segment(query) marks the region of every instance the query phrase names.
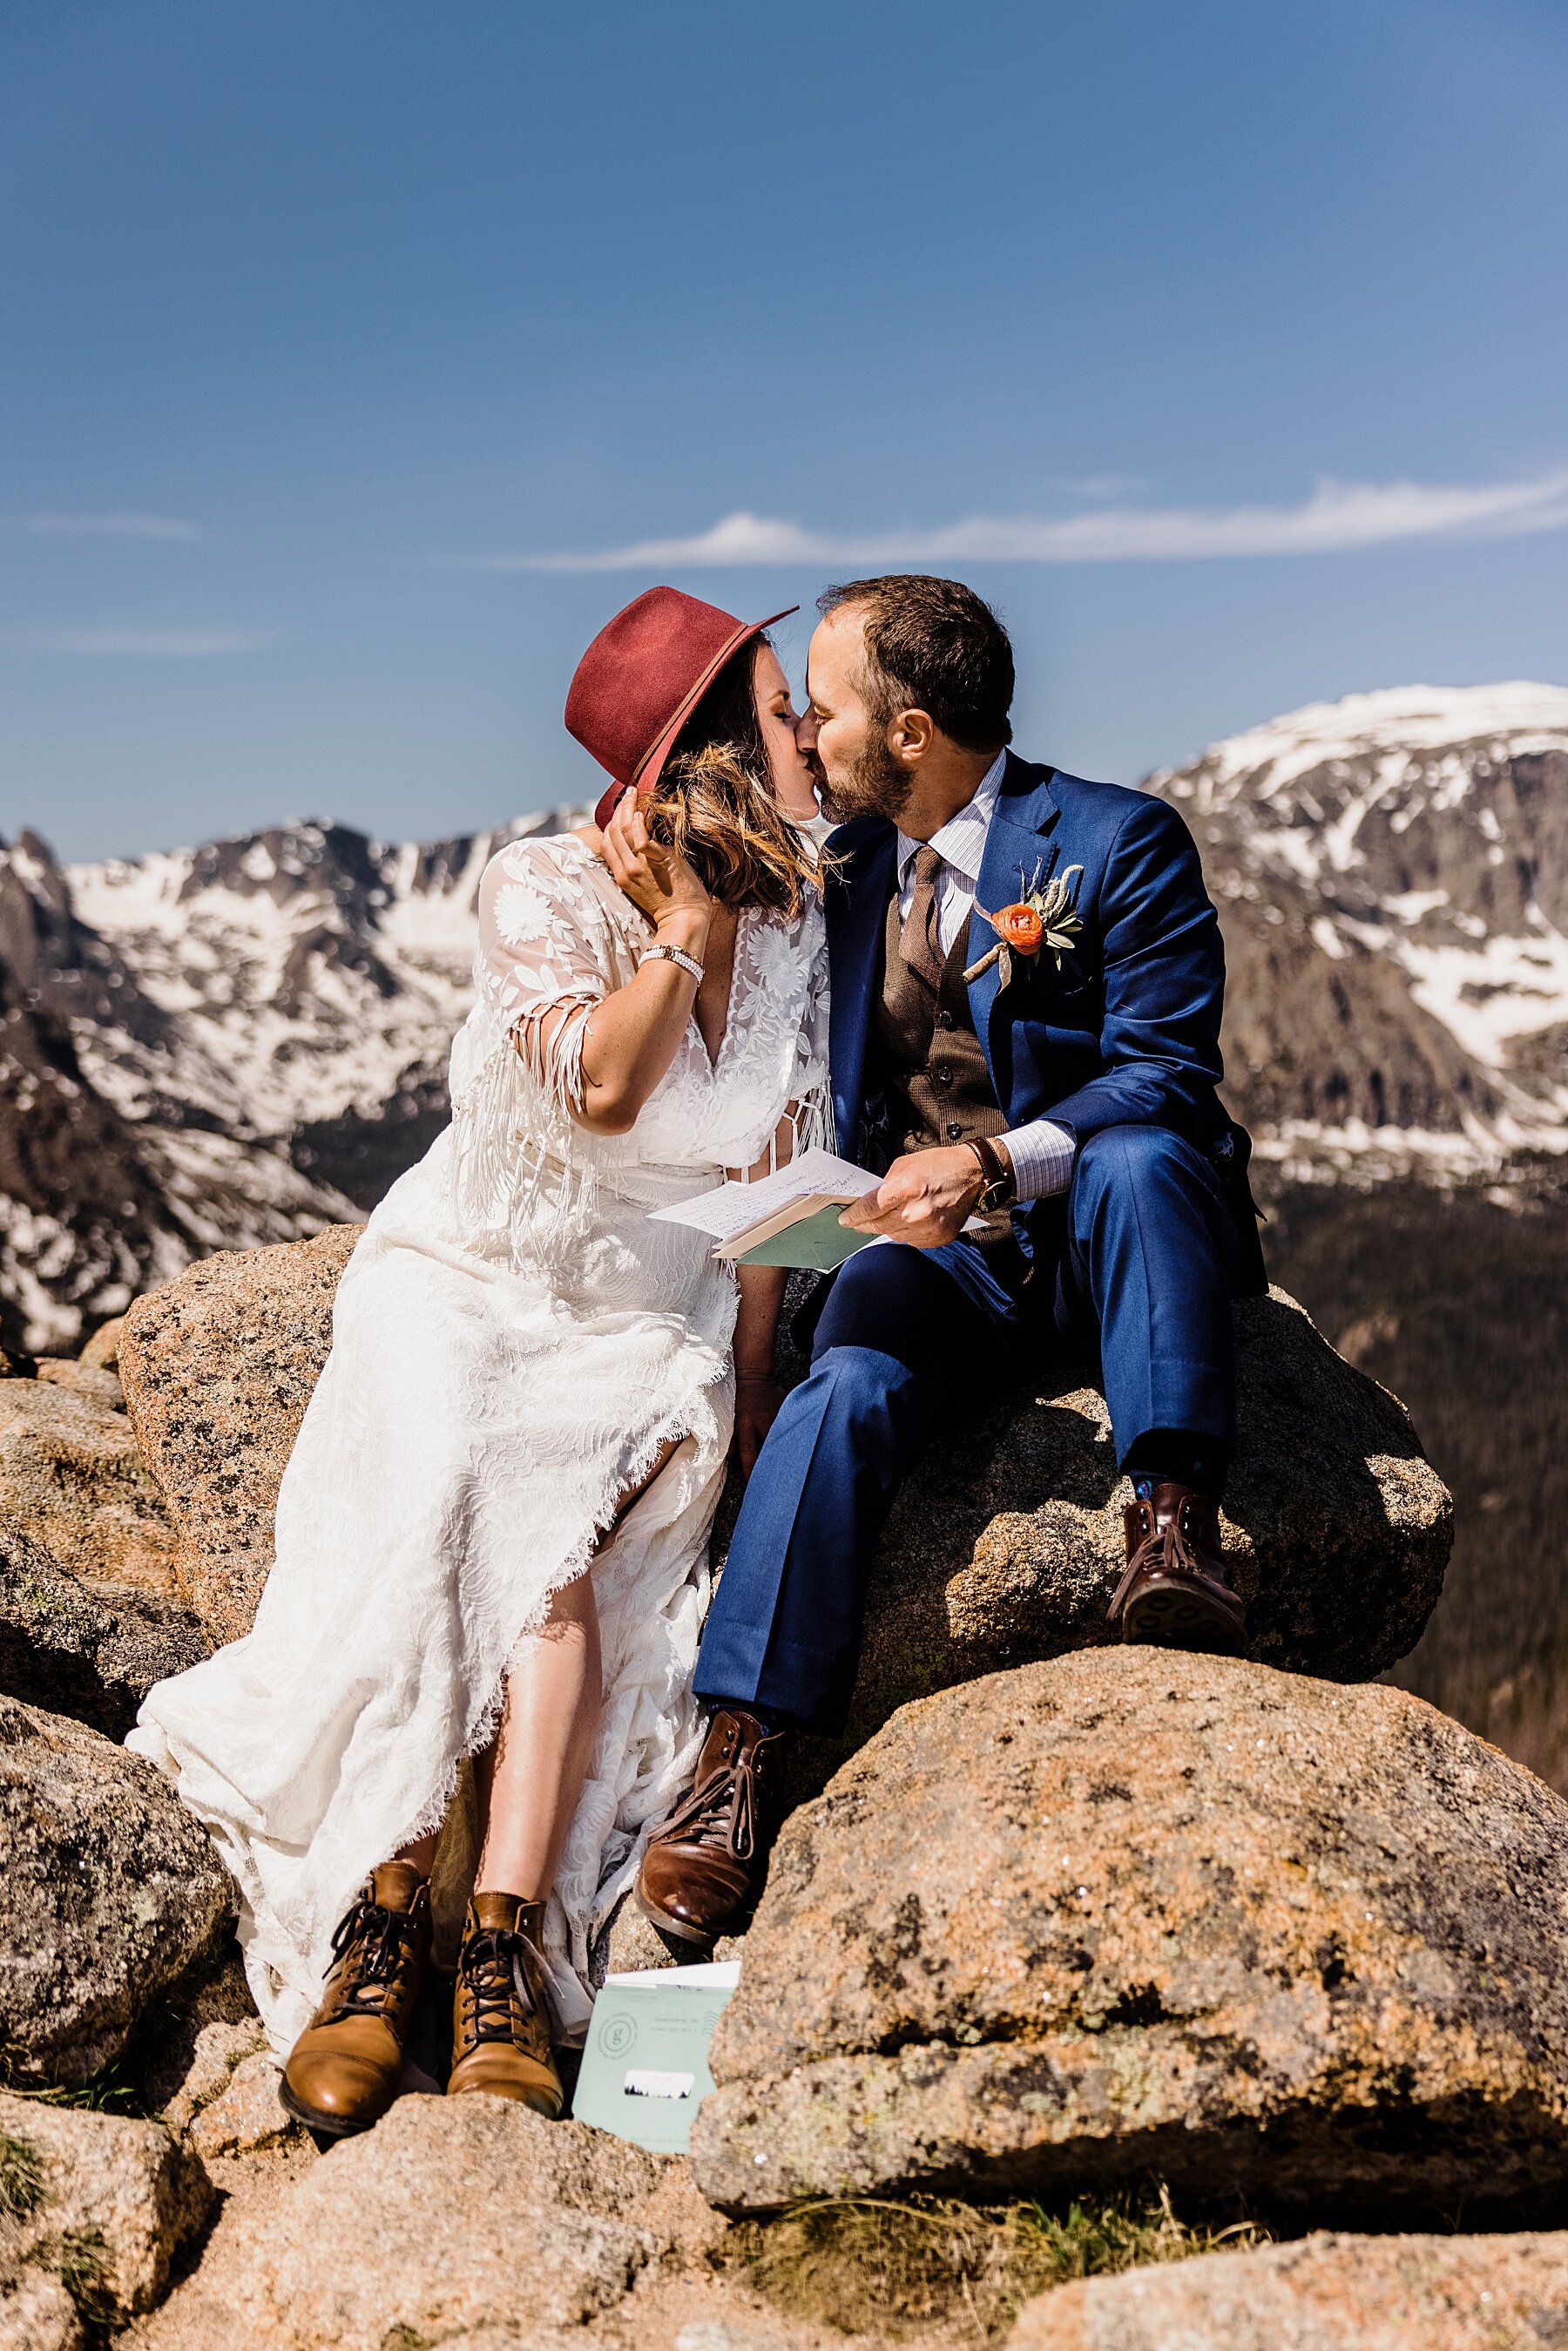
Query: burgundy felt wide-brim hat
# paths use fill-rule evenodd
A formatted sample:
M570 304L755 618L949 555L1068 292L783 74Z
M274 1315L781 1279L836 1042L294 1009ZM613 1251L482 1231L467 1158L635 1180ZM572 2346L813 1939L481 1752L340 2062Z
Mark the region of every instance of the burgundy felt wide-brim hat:
M640 595L607 623L583 654L571 683L565 711L566 726L614 780L596 807L595 822L606 825L622 792L630 785L642 796L652 791L680 731L703 695L732 656L771 625L800 609L796 605L751 623L669 586L658 586Z

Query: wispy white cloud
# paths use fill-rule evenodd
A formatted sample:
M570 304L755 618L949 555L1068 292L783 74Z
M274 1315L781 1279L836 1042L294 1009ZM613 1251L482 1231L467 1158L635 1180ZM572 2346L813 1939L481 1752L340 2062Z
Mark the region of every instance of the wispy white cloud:
M476 558L472 568L493 570L596 571L796 565L846 567L991 561L1064 563L1311 554L1448 536L1510 536L1568 526L1568 468L1527 481L1478 486L1366 485L1321 480L1311 496L1295 507L1253 506L1224 509L1110 506L1062 518L978 517L934 530L842 537L808 530L794 523L737 511L695 537L647 540L608 550Z
M204 536L200 527L184 521L132 510L93 513L38 513L19 517L19 528L39 538L93 537L122 538L160 541L197 541Z
M262 649L272 642L266 635L251 631L222 628L147 629L48 629L18 633L9 641L18 652L62 656L155 659L184 659L240 654Z

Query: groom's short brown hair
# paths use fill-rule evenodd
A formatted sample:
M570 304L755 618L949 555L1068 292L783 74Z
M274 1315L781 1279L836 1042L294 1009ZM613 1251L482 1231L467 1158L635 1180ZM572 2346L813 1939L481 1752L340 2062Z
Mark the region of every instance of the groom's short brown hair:
M887 575L828 587L816 601L824 617L846 606L863 607L867 664L866 698L875 718L884 722L900 709L923 709L949 738L969 750L995 749L1012 741L1010 708L1014 688L1014 664L1010 638L997 615L972 590L959 582L929 575Z

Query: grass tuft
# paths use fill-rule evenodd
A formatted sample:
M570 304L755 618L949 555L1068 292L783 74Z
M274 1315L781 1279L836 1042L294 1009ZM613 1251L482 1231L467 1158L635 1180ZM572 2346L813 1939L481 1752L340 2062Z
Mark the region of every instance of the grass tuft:
M108 2249L101 2232L89 2227L67 2230L32 2257L56 2271L90 2339L99 2339L115 2325L119 2313L107 2283Z
M758 2292L794 2314L847 2333L916 2334L936 2325L975 2345L989 2342L1008 2328L1024 2301L1061 2283L1260 2241L1264 2232L1244 2220L1220 2231L1187 2225L1177 2217L1163 2186L1153 2198L1075 2200L1054 2211L1034 2201L976 2207L956 2199L918 2197L905 2202L871 2199L817 2199L797 2204L771 2220L740 2222L729 2231L718 2259L741 2270Z
M15 2082L5 2084L9 2095L28 2098L37 2104L60 2108L111 2114L138 2116L144 2112L139 2084L129 2072L124 2059L113 2063L78 2085L53 2085L40 2087Z
M31 2213L45 2199L41 2163L36 2150L29 2140L0 2133L0 2211L18 2219Z

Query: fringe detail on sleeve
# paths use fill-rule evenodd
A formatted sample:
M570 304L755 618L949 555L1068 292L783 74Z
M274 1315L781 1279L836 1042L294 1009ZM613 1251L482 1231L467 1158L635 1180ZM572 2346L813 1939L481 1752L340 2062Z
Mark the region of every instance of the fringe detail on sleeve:
M568 1104L581 1102L583 1040L594 1000L587 998L562 1024L537 1065L486 1008L478 1006L454 1045L451 1078L452 1109L452 1192L453 1208L464 1242L487 1257L504 1259L516 1270L558 1262L591 1223L599 1190L594 1137L573 1120Z
M793 1156L798 1156L813 1147L835 1152L836 1148L835 1122L828 1082L825 1076L812 1084L788 1112L794 1132Z

